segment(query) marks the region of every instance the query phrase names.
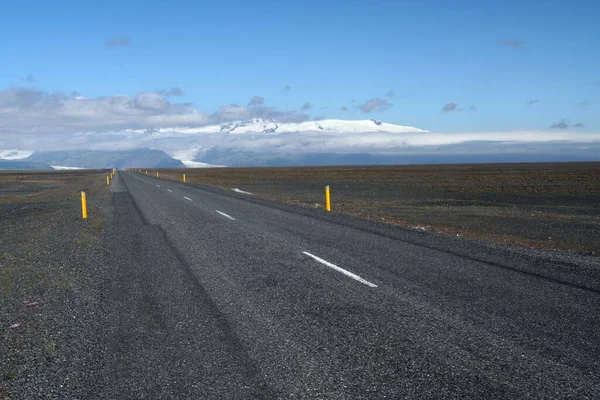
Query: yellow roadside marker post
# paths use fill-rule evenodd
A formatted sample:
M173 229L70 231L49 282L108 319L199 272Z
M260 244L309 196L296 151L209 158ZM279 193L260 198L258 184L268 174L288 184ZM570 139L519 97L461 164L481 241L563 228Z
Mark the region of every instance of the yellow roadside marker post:
M110 185L110 178L107 174L106 179L106 184L107 186Z
M145 172L146 176L148 173L147 169Z
M325 205L326 209L328 212L331 211L331 203L330 192L330 188L328 184L325 189Z
M87 206L86 193L82 191L81 194L81 199L82 213L82 217L83 219L87 219Z
M156 175L156 177L159 178L159 173L157 170Z
M185 173L182 175L182 179L183 183L186 183L186 174Z

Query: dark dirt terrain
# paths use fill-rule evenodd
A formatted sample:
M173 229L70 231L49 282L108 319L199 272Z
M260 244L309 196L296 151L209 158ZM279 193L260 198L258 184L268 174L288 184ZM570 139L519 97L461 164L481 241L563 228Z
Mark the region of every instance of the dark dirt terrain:
M81 351L83 336L80 321L95 317L86 308L86 291L83 284L88 268L89 253L97 244L110 211L110 194L104 180L108 171L14 172L0 173L0 361L0 399L53 398L85 377L89 373L83 368L79 369L72 367L86 358L87 351ZM88 198L88 220L81 219L80 193L85 190Z
M237 188L250 192L257 196L310 207L322 208L324 201L324 186L331 185L333 211L392 223L423 230L477 238L497 242L553 250L564 250L597 255L600 251L600 163L536 163L530 164L426 165L404 166L258 168L229 168L148 170L148 174L155 175L158 170L161 178L179 180L185 171L189 184L202 184L230 189Z

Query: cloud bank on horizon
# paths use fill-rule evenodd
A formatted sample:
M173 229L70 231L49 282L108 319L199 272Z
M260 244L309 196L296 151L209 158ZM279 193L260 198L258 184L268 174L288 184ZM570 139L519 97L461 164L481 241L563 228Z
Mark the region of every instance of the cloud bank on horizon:
M571 154L589 154L591 146L600 145L600 132L581 131L582 124L563 119L552 124L548 130L525 130L486 132L429 132L421 129L388 124L376 120L356 121L325 120L309 116L305 112L312 108L308 101L298 110L281 111L265 105L267 100L260 96L253 96L246 106L235 104L223 105L213 112L203 112L188 103L173 102L169 98L183 95L183 90L177 87L141 93L134 96L121 95L87 98L78 93L45 92L35 88L13 87L0 91L0 136L4 149L17 149L34 151L86 149L99 150L128 149L147 147L163 150L172 155L192 160L207 149L220 150L226 152L283 155L326 153L411 154L466 154L511 152L530 153L567 151ZM391 106L388 99L394 96L390 93L384 98L373 98L357 105L364 115ZM443 112L458 111L456 103L448 103L441 108ZM247 120L252 120L261 127L244 127Z

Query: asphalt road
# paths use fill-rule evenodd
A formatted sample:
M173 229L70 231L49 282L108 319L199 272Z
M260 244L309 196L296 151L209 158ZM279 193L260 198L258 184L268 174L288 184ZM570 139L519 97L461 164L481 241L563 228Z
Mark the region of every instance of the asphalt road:
M108 229L110 262L117 273L106 289L106 310L113 320L108 325L105 369L111 372L105 395L111 398L508 398L600 398L600 263L598 259L538 252L414 231L332 214L271 203L248 195L200 188L128 172L119 172L112 184L115 217Z

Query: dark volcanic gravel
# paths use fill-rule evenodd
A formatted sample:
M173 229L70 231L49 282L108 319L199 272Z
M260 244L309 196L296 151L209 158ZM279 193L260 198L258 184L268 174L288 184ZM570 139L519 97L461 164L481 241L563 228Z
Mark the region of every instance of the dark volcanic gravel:
M94 265L93 258L110 209L109 190L99 182L105 174L93 172L70 174L24 174L18 177L21 183L17 183L7 174L1 174L0 179L0 327L2 333L0 344L0 399L3 395L10 399L65 398L65 393L77 393L77 388L88 387L90 374L96 359L89 350L97 347L92 342L97 339L93 329L98 319L97 305L90 301L90 272ZM82 188L88 192L89 217L84 222L80 215L79 192ZM48 182L44 184L22 182L40 179Z
M118 175L109 192L102 173L81 173L35 177L43 183L0 183L0 399L69 398L402 398L537 398L569 395L589 399L599 392L597 310L600 282L597 257L509 247L470 239L423 233L340 214L323 212L213 188L204 191L193 187L125 173ZM479 214L489 213L503 201L518 209L511 227L519 227L522 209L554 210L556 198L595 224L593 192L572 203L560 197L530 202L502 197L479 196ZM317 264L301 254L307 249L379 284L374 291ZM78 194L83 187L89 192L90 219L81 221ZM332 179L315 177L310 183L296 179L299 194ZM385 195L384 184L373 184L375 194L359 191L364 198ZM235 221L222 218L216 208L236 215ZM475 207L472 200L462 199L462 207ZM400 188L390 183L390 194Z
M313 208L323 208L325 186L330 185L334 212L378 220L426 231L465 236L496 242L552 250L566 250L587 254L600 254L600 163L560 163L378 166L264 168L225 168L160 170L160 177L180 181L182 173L186 173L189 184L209 185L229 189L238 188L262 197ZM147 170L154 177L157 170Z

